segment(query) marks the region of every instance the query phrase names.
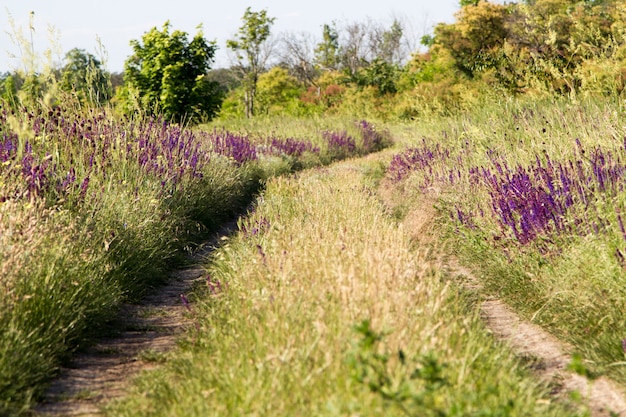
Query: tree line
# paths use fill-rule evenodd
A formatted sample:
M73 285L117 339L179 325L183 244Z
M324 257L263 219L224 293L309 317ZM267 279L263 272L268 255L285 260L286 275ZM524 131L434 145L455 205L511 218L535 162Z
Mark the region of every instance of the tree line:
M365 116L409 119L432 113L446 114L471 108L487 100L521 96L538 97L590 95L620 97L626 84L626 2L622 0L532 0L503 4L482 0L461 0L454 23L441 23L417 42L409 36L407 22L396 18L388 25L371 20L359 22L331 22L323 25L319 36L308 33L285 33L277 36L271 31L276 19L264 11L245 10L239 30L225 45L233 57L230 68L212 69L217 43L207 41L201 29L191 38L187 33L172 29L168 22L145 33L141 39L131 41L133 53L125 62L123 74L109 74L94 56L80 49L69 50L62 67L48 72L17 71L0 76L0 97L14 106L40 101L56 91L72 94L79 102L94 105L109 104L125 115L137 112L162 115L171 121L200 122L216 117L251 117L268 114L290 114L299 116L329 112L348 112Z

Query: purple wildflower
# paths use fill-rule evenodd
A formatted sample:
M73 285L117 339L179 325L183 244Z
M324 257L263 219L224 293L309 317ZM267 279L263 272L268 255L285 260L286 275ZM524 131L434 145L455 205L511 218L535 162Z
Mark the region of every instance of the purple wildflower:
M181 301L184 306L187 310L191 312L191 307L189 302L187 298L184 294L181 293L180 296Z

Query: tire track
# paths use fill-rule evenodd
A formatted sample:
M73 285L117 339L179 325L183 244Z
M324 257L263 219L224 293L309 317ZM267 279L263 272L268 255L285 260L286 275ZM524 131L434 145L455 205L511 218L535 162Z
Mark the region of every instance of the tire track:
M181 299L181 294L188 293L195 281L203 279L204 271L200 266L224 237L235 231L238 223L234 220L225 224L213 238L198 248L191 257L194 266L172 272L170 282L143 299L139 304L123 304L119 314L119 320L123 327L118 336L100 340L83 352L76 354L71 360L69 366L62 368L59 376L51 382L42 402L32 411L35 416L102 416L102 406L109 401L123 396L132 378L140 372L154 367L165 359L165 354L176 346L177 337L190 326L191 322L186 316L186 306Z

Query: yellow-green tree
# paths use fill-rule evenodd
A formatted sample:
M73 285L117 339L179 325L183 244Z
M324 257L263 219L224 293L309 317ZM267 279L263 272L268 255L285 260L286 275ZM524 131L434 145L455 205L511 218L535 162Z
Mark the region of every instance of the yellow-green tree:
M438 24L435 29L435 43L434 48L445 48L455 60L457 66L462 72L471 77L477 72L484 70L490 64L492 53L503 45L507 35L505 26L506 18L509 12L509 6L497 4L486 1L480 1L473 5L467 5L461 8L456 14L456 22L452 24Z

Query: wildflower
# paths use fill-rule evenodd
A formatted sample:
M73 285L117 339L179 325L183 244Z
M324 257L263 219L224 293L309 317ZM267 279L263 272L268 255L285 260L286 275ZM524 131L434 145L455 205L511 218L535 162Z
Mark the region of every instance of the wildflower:
M191 309L190 304L187 298L184 294L181 293L180 296L182 304L184 305L187 310L191 312Z

